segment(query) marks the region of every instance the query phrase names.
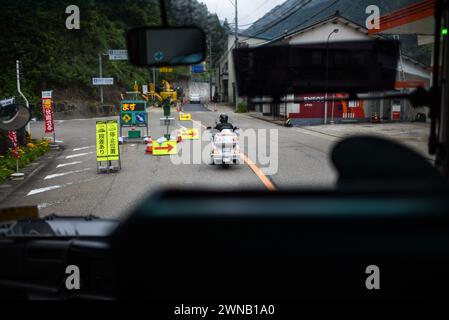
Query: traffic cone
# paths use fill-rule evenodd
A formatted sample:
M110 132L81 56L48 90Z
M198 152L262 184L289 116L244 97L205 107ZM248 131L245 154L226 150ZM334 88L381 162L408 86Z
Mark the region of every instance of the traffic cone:
M145 153L148 154L152 154L153 152L153 145L151 137L149 137L145 140L147 140L146 149Z
M182 132L180 128L177 132L177 143L178 143L182 142Z

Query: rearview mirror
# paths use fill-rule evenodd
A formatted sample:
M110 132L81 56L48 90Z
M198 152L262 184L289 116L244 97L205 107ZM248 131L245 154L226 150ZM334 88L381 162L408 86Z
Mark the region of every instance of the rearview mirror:
M31 118L31 114L29 109L22 105L16 103L14 98L11 98L0 101L0 130L10 131L19 130L27 125Z
M169 27L165 28L157 27L143 27L141 28L134 28L127 33L127 44L129 61L136 66L168 66L197 64L203 61L206 56L206 48L205 35L204 31L196 27Z

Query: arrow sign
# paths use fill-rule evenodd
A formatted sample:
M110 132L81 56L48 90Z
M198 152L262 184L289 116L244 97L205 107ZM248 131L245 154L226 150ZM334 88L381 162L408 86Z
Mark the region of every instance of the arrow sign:
M167 146L161 147L161 146L153 148L156 150L165 150L166 152L170 152L173 148L173 146L169 144Z
M177 153L177 142L174 140L168 140L170 141L165 141L160 144L157 141L153 141L153 155L172 155Z
M184 131L181 131L181 135L183 140L195 140L199 139L198 129L188 129Z

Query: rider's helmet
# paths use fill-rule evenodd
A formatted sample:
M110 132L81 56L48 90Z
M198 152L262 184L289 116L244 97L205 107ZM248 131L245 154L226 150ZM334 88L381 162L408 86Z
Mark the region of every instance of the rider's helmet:
M224 114L220 114L219 119L220 123L227 123L228 121L228 115Z

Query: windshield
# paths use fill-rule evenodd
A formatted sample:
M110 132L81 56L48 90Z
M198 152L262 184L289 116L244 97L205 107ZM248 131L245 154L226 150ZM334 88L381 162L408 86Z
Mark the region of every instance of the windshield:
M124 219L141 200L155 191L171 187L189 190L268 190L274 192L296 188L336 188L337 172L331 160L331 151L336 143L347 137L360 134L380 136L408 146L433 163L435 158L427 152L430 127L428 107L412 108L410 101L392 98L348 100L345 92L334 92L330 84L323 92L294 92L283 97L283 101L274 100L269 96L243 96L239 94L232 52L234 48L253 48L269 45L301 45L316 42L327 43L356 40L384 39L401 41L400 56L397 62L395 89L390 92L365 91L367 97L396 93L410 93L417 87L430 88L432 75L433 29L433 1L411 0L255 0L251 1L195 0L166 1L168 24L172 26L197 26L206 32L206 60L196 65L149 67L135 67L129 63L126 48L126 32L134 27L162 25L158 0L86 1L39 1L16 0L2 2L0 15L0 100L14 98L16 102L29 108L32 120L22 130L0 131L0 207L37 206L41 217L53 214L71 216L88 215ZM263 79L265 87L276 86L278 78ZM326 62L329 69L340 62L336 56ZM182 40L174 37L163 39L175 46ZM156 52L153 59L163 59L163 52ZM328 81L325 71L320 79Z

